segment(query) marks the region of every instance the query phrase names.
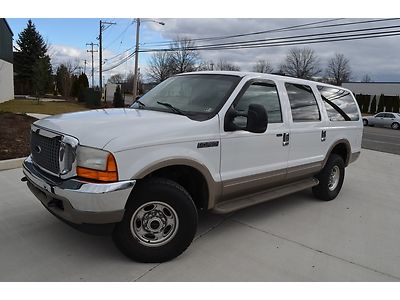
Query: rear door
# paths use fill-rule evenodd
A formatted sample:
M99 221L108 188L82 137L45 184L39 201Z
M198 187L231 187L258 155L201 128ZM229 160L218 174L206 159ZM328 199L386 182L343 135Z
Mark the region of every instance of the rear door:
M321 109L311 86L309 85L286 82L285 85L290 106L291 115L290 128L290 146L287 179L295 179L305 177L318 171L324 158L324 153L326 153L325 144L326 129L321 114Z
M395 120L395 116L391 113L385 113L384 122L384 126L386 127L390 127L391 125Z

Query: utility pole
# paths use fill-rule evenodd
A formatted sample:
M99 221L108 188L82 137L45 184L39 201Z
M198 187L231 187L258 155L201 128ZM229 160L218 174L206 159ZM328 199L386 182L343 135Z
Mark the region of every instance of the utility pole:
M102 55L102 33L112 25L114 25L117 23L113 22L108 22L100 20L99 31L99 36L98 38L100 46L99 47L99 83L101 95L102 95L103 80L102 69L103 62Z
M92 79L92 88L94 88L94 52L98 52L98 50L94 50L94 46L98 46L98 44L94 44L92 41L91 43L87 43L86 46L91 46L91 50L88 50L86 51L91 53L92 65L92 69L91 73ZM85 61L85 69L86 67L86 59Z
M139 42L140 24L140 18L137 18L136 21L136 36L135 55L135 67L134 71L133 90L133 101L135 101L137 96L137 92L138 74L138 64L139 46Z
M135 23L136 21L136 36L135 55L135 63L133 89L133 100L135 101L137 96L138 82L138 69L139 49L139 42L140 26L141 22L144 21L154 22L164 26L165 24L164 22L160 22L155 20L147 19L141 20L140 18L136 18Z
M86 74L86 69L87 61L85 58L84 63L84 74Z

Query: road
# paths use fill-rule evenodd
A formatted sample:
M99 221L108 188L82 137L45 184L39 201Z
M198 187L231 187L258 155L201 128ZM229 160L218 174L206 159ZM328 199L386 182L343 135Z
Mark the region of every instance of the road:
M209 214L202 214L196 239L186 252L174 260L163 264L143 264L130 261L115 248L110 237L88 235L77 231L62 223L45 210L20 180L22 173L21 168L0 172L0 281L400 281L400 213L399 182L400 156L363 149L360 159L346 169L345 183L339 197L333 201L325 202L315 200L309 190L278 199L225 216Z
M365 127L364 126L364 130L362 142L362 148L374 150L384 152L396 154L400 154L400 130L395 130L387 128L367 127L369 126Z

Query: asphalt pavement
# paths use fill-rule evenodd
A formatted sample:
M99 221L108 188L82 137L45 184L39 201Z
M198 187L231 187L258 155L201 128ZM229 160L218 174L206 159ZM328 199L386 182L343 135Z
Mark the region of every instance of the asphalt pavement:
M396 154L400 154L400 130L394 130L390 128L373 127L365 126L364 129L362 143L362 148L374 150L384 152Z
M360 159L346 169L346 178L342 191L336 200L324 202L314 199L310 190L305 191L281 198L228 215L203 214L200 218L200 223L195 241L181 256L169 262L161 264L144 264L133 262L121 254L113 244L110 237L88 235L71 228L48 213L29 191L25 183L21 182L22 173L21 168L0 172L0 281L400 281L400 215L399 180L400 156L363 149Z

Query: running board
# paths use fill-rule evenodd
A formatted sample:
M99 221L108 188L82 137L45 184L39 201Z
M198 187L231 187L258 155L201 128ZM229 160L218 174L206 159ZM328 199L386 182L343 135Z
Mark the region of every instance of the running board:
M265 191L254 194L249 195L222 202L216 205L212 211L212 212L220 214L224 214L228 213L261 203L277 198L291 194L305 189L313 187L319 184L318 179L314 178L308 178L288 184L270 189Z

